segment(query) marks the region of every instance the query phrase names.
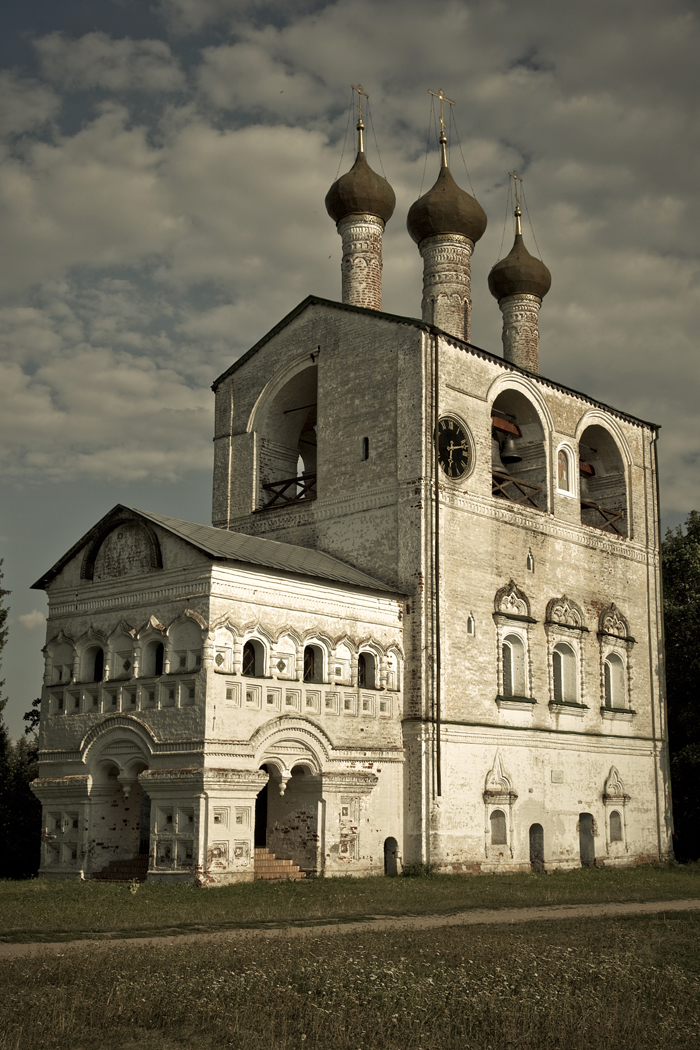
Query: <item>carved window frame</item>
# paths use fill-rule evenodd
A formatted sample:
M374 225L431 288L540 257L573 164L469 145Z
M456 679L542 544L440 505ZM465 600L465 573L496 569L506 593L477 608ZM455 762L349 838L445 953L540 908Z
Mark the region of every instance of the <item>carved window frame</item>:
M604 719L629 721L633 719L636 713L631 705L632 691L633 657L635 638L631 636L627 620L612 602L600 615L597 636L599 644L600 692L600 706L601 714ZM605 665L608 657L613 654L619 657L623 664L624 706L606 706Z
M589 706L584 703L585 687L583 644L585 637L589 632L584 623L583 613L579 605L566 596L549 600L546 611L544 628L547 639L547 653L549 704L550 710L565 711L582 716ZM554 653L559 644L565 644L573 651L575 666L576 700L557 699L555 693Z
M499 590L495 597L493 618L496 626L496 652L497 686L496 704L500 709L531 710L536 701L533 695L533 682L531 652L531 636L532 628L537 622L530 614L530 601L511 579L510 583ZM511 634L519 638L523 645L525 694L506 696L504 692L504 669L503 650L506 638Z
M574 452L572 445L567 442L560 442L556 447L554 459L554 477L555 489L558 495L562 495L574 500L578 500L577 480L578 474L576 467L578 464L578 459ZM560 452L564 454L568 460L570 489L561 488L559 484L559 458Z

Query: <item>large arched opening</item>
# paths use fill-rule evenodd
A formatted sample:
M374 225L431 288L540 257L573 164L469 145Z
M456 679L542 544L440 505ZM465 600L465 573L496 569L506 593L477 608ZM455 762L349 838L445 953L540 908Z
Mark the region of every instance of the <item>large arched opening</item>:
M260 438L258 508L266 508L316 498L317 448L316 426L317 418L317 366L312 364L298 372L284 384L262 409L255 424Z
M494 496L522 505L546 511L548 505L547 484L547 459L544 430L538 414L530 400L518 390L506 389L497 396L492 407L492 492Z
M609 432L602 426L594 424L585 429L579 438L579 453L581 516L582 523L616 535L629 536L629 528L626 480L623 459L617 444Z

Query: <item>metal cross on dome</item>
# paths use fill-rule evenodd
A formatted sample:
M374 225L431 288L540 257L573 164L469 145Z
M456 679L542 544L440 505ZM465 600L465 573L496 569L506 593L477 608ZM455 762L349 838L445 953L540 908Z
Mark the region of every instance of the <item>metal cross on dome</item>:
M362 105L362 99L363 95L366 99L369 99L369 95L364 91L361 84L356 85L351 85L353 91L358 91L358 118L361 123L363 118Z
M440 100L440 120L442 132L445 135L444 108L444 103L446 102L455 106L455 102L446 97L442 88L437 93L429 89L429 93Z

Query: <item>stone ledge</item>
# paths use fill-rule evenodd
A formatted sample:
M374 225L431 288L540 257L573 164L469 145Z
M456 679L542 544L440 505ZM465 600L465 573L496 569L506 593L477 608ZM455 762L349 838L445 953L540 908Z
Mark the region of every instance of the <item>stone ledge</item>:
M496 703L499 709L527 711L532 711L537 703L536 699L528 697L512 696L504 696L498 695L496 698Z
M550 710L559 713L568 714L577 717L582 718L585 712L589 709L587 705L574 702L554 701L550 701L549 706Z
M617 721L615 720L630 722L636 717L636 711L625 708L609 708L601 706L600 711L603 719Z

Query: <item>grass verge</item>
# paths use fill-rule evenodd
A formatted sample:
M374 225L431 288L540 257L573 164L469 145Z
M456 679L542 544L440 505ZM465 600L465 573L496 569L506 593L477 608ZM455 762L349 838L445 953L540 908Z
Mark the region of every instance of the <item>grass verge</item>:
M249 883L204 890L186 886L142 885L132 894L129 884L82 883L65 880L29 880L25 882L0 881L0 939L14 942L69 939L102 935L134 936L159 932L164 934L276 923L332 920L343 921L378 915L406 915L443 914L475 908L530 907L539 905L700 898L700 865L667 865L622 869L580 869L546 875L526 874L476 876L432 876L420 878L325 879L283 883Z
M166 942L156 947L100 947L51 958L0 964L0 1050L192 1050L270 1050L357 1050L369 1046L384 1050L695 1050L700 1044L700 916L677 915L639 918L576 920L516 927L443 928L432 931L353 934L304 942L285 938L272 944L256 939L235 945L217 940L193 947Z

